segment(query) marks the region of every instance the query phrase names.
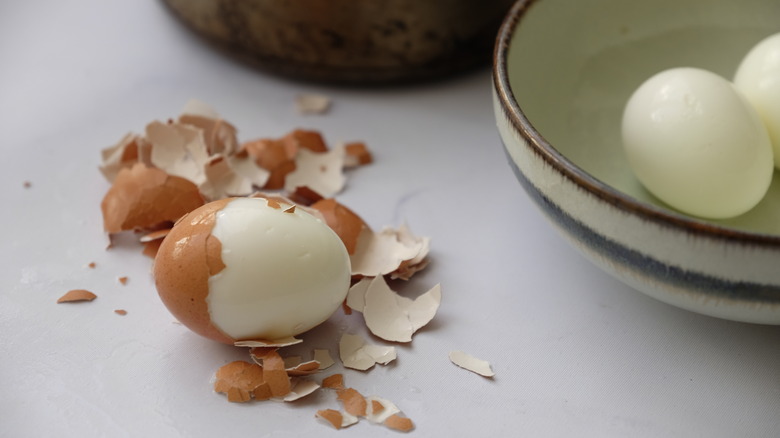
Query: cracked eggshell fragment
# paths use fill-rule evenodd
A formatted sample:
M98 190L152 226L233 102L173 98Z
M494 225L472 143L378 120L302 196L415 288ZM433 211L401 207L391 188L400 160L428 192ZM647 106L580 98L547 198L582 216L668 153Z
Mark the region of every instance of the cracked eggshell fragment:
M209 155L221 154L226 155L234 154L238 149L238 142L235 127L223 119L200 116L201 115L183 114L178 119L179 124L191 126L202 131L202 136L206 146L206 149Z
M485 377L493 377L495 374L491 368L490 363L486 361L470 355L462 351L453 351L449 353L449 357L452 363L462 368Z
M389 400L375 396L369 396L367 399L367 409L366 418L373 423L383 423L391 416L401 412L397 406Z
M388 286L384 278L380 276L373 279L365 293L363 313L366 325L373 334L385 340L397 342L410 342L414 333L429 322L434 316L441 302L441 290L438 284L413 300L399 295Z
M279 348L294 345L303 342L303 340L291 336L272 340L264 340L260 339L236 341L233 345L240 347L263 348Z
M198 187L204 195L209 199L220 199L233 196L245 196L251 194L254 189L254 181L260 181L264 184L265 178L268 174L265 170L258 168L252 163L252 165L257 171L252 175L252 171L249 167L245 166L240 167L241 172L237 171L233 164L243 165L240 159L225 157L218 154L212 156L204 166L205 182Z
M144 247L142 253L147 256L153 259L155 258L161 244L163 240L170 230L170 228L166 228L160 230L154 231L146 234L139 239Z
M198 99L192 98L186 102L181 112L182 115L188 115L199 116L214 119L220 118L218 112L210 105Z
M405 225L396 230L388 227L377 233L367 228L363 229L358 237L354 253L351 255L352 271L353 275L372 277L391 274L401 269L411 274L399 278L408 279L414 272L408 271L413 266L421 266L426 259L429 249L430 238L424 237L415 237Z
M263 369L259 365L243 361L233 361L219 368L216 373L216 378L214 382L214 391L220 393L226 394L229 402L246 402L250 400L255 389L264 383L263 374Z
M318 410L315 417L326 421L337 430L343 428L356 424L359 420L359 418L348 413L330 409Z
M356 390L352 388L345 388L338 391L337 398L343 405L346 412L357 417L365 417L368 403L365 397Z
M141 163L137 163L131 168L126 168L121 170L101 202L105 232L113 233L134 229L152 228L166 222L174 222L190 211L204 204L204 200L196 186L186 179L169 175L162 170L148 167Z
M307 94L302 94L295 97L295 105L298 112L302 114L323 114L327 113L331 105L331 101L329 97L321 94Z
M313 393L321 386L315 382L310 380L293 377L291 380L291 385L290 392L282 398L286 402L292 402L302 398Z
M300 129L296 129L287 134L281 139L284 143L289 158L294 158L301 149L306 149L312 152L327 152L328 148L321 134L317 131Z
M295 169L295 162L287 153L284 142L280 140L268 139L260 139L243 143L240 153L244 153L253 159L257 166L264 169L269 173L265 183L262 187L269 190L283 189L286 176Z
M328 368L335 364L335 362L332 358L328 349L314 349L313 355L313 359L319 363L319 370L323 370Z
M362 313L365 306L365 294L369 286L374 279L370 277L363 277L349 289L346 300L346 303L349 308Z
M268 385L273 397L283 397L290 393L291 389L291 382L286 370L283 360L275 350L265 355L262 360L263 379Z
M343 374L334 374L327 377L322 380L321 387L325 388L340 390L338 389L344 389L343 378Z
M75 289L67 292L57 300L57 303L77 302L86 301L91 301L95 299L97 295L88 290L82 289Z
M343 145L345 152L345 159L344 166L347 168L351 168L373 163L373 157L364 142L348 142Z
M308 330L329 318L340 306L346 295L350 280L349 259L343 244L336 234L322 222L301 209L282 208L281 203L265 198L233 198L213 202L189 214L175 225L163 242L155 259L154 276L160 297L177 319L195 332L219 341L232 344L242 341L271 341L291 337Z
M395 347L389 346L381 346L373 344L368 344L361 336L344 333L339 341L339 354L343 364L346 368L350 368L363 371L370 369L377 363L385 365L397 358Z
M151 164L151 145L145 138L133 133L128 133L116 145L106 148L101 151L102 164L99 167L100 171L109 182L113 182L120 169L132 167L135 163L140 162L150 166Z
M167 173L187 179L197 185L203 184L206 180L203 168L210 158L208 153L202 130L195 127L174 123L164 123L157 121L153 121L146 126L146 137L151 144L151 162L153 166L163 170Z
M411 419L394 414L389 417L385 420L384 425L391 429L403 432L408 432L414 429L414 425Z
M289 376L294 377L298 377L310 375L319 372L320 368L320 363L315 360L299 363L291 366L290 364L286 363L286 371Z
M343 173L343 167L345 155L343 148L336 148L326 152L313 152L308 149L301 148L295 158L295 169L286 175L284 187L288 192L294 192L298 186L305 186L325 197L331 197L340 192L346 184L346 178Z
M326 198L313 203L310 207L320 212L323 218L330 228L334 230L339 236L343 242L349 254L353 254L355 252L359 236L363 229L369 228L363 219L351 210L338 202L332 198Z

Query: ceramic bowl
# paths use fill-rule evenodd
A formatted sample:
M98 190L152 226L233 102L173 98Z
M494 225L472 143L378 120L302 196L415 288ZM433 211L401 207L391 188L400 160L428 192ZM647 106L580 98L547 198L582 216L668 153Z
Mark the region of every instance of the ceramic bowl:
M776 171L768 194L756 208L741 216L727 220L705 220L677 212L649 194L630 171L620 140L620 122L624 105L633 91L647 78L664 69L683 66L704 68L731 79L745 53L762 38L780 31L780 2L773 0L708 0L632 2L621 0L526 0L516 3L500 28L494 55L494 105L498 128L510 163L523 188L554 225L587 259L632 287L669 304L711 316L754 323L780 324L780 172Z

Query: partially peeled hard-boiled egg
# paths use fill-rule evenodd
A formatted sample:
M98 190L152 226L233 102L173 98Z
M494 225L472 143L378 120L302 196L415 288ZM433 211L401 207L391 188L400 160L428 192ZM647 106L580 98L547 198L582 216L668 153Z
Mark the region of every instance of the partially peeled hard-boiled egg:
M336 233L320 220L299 208L273 199L257 198L228 198L207 204L191 212L178 221L160 246L154 265L155 282L160 296L165 305L180 322L198 334L230 345L238 341L284 339L304 332L324 322L343 302L350 286L350 260L344 245Z
M735 85L745 96L757 111L768 131L774 150L774 162L776 167L780 169L780 32L764 39L751 49L740 64L734 78Z
M630 166L641 183L658 198L680 211L697 216L711 218L727 218L739 215L751 209L763 198L769 187L773 171L773 152L768 134L756 111L732 84L714 73L694 68L675 68L656 74L641 85L630 98L625 108L622 121L623 144Z

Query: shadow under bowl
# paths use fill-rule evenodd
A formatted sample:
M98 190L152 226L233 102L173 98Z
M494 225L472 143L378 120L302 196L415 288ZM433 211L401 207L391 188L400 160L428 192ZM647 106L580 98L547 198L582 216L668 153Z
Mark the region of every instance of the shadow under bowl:
M645 190L631 172L620 141L620 122L624 106L633 91L646 79L664 69L685 66L703 68L731 79L746 51L766 36L780 32L780 3L775 0L710 0L634 2L619 0L522 0L511 9L499 32L494 54L494 107L498 128L512 169L526 192L564 236L593 263L634 288L664 302L700 313L731 320L780 325L780 175L776 170L771 188L760 204L742 216L726 220L707 220L686 215L669 208Z

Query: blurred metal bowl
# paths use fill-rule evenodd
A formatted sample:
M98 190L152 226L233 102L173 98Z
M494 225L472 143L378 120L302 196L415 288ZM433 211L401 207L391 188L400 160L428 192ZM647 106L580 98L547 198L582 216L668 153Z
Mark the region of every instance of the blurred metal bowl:
M457 73L490 63L497 28L514 0L242 0L163 0L180 19L197 33L275 73L300 79L330 82L376 84L436 78Z

